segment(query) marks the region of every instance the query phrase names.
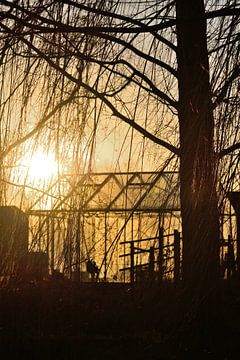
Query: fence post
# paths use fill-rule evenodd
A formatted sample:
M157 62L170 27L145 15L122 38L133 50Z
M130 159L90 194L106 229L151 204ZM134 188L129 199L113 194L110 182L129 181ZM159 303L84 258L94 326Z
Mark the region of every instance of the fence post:
M164 230L161 226L159 229L159 245L158 262L158 279L159 283L162 283L164 271L163 266L163 248L164 234Z
M178 230L174 230L174 281L175 283L179 282L180 278L180 234Z
M105 213L104 224L104 230L105 228L104 233L104 281L108 280L107 279L107 230L108 232L107 225L107 213Z
M155 261L154 256L154 248L152 245L149 250L149 275L150 281L154 280L154 259Z
M75 243L76 249L76 280L78 281L82 280L80 278L80 249L81 231L81 220L80 213L78 213L77 218L76 238L76 245Z
M48 215L46 219L46 223L47 239L46 249L48 260L48 267L49 269L49 265L50 249L50 220Z
M131 285L134 285L134 244L132 241L130 244L130 281Z
M38 229L38 251L41 252L42 250L42 242L43 238L42 233L42 218L43 217L39 216Z
M236 210L236 214L237 230L237 253L236 260L237 266L238 278L240 275L240 212L238 209L238 213ZM240 208L240 205L239 206Z
M228 235L227 255L227 279L230 279L233 274L234 276L235 272L235 262L234 249L232 240L231 235Z
M54 245L55 239L55 228L54 219L55 218L51 217L51 264L50 262L51 274L55 273L54 272L54 268L55 256L55 249L54 247L55 243Z

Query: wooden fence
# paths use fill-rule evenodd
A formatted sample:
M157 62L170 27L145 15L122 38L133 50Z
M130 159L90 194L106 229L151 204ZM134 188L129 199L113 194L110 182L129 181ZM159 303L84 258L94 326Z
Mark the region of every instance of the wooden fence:
M128 245L130 251L119 256L124 257L129 259L129 264L130 265L119 270L129 274L129 280L132 285L141 280L138 276L138 273L142 270L145 275L144 280L147 281L158 281L160 284L165 278L177 283L181 280L182 246L182 238L180 233L177 229L171 234L164 234L164 229L160 228L158 237L139 239L126 241L119 243L122 245ZM232 239L233 238L229 235L227 239L220 240L220 257L221 277L227 279L234 277L237 273L236 247L237 241ZM136 261L136 256L148 253L148 261L143 263L138 264ZM144 243L149 245L144 247ZM143 244L141 247L138 245Z

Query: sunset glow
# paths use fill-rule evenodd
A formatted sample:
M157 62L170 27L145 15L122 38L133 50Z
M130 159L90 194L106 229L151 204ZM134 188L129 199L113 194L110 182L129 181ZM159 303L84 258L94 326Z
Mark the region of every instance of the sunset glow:
M57 175L58 169L58 165L56 161L53 153L49 153L47 154L42 151L39 150L39 151L35 153L29 161L28 164L28 169L29 167L28 173L30 181L49 180Z

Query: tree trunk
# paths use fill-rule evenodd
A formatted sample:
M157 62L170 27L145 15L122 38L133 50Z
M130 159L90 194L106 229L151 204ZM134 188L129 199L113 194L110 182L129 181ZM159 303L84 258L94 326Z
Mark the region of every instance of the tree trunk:
M219 228L216 187L216 171L217 165L214 153L214 125L209 78L209 66L207 50L205 13L203 0L177 0L177 26L178 48L177 58L178 62L179 96L180 155L180 180L181 200L183 243L183 280L187 286L197 286L208 287L217 279L219 272Z

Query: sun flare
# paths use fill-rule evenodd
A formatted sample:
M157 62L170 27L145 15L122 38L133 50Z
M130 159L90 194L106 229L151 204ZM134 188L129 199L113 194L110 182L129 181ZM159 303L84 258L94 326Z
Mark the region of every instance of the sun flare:
M58 172L58 165L53 153L49 153L47 154L42 151L39 150L39 151L35 153L29 161L28 166L28 175L30 180L33 181L37 181L42 180L44 181L49 180L56 176Z

